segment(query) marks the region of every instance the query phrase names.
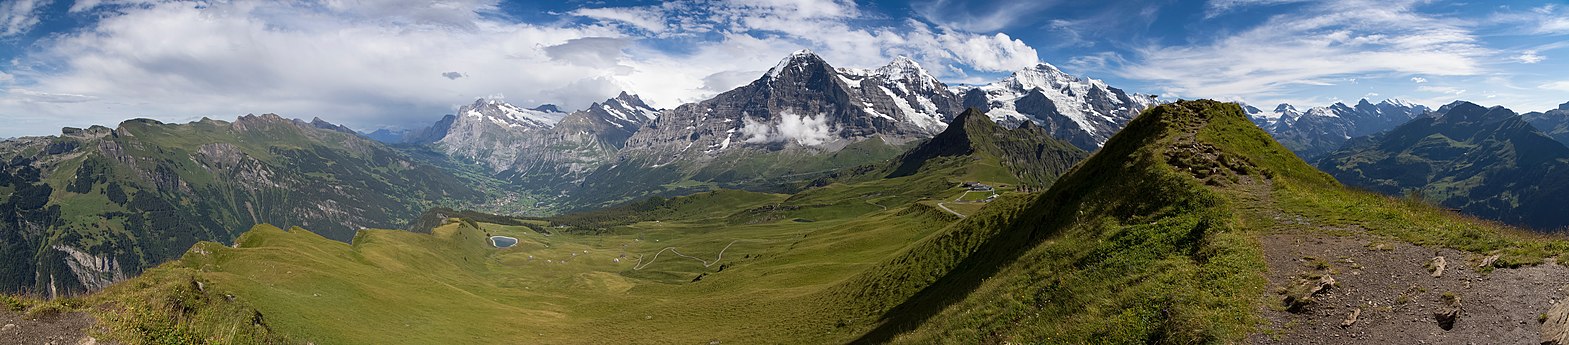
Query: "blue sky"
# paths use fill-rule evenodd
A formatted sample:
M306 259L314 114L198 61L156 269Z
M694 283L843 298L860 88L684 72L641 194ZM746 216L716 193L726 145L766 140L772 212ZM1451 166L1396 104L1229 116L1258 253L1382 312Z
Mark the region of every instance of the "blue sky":
M206 116L225 120L247 113L278 113L288 117L319 117L363 130L420 126L480 97L495 97L526 106L551 102L572 110L628 90L663 108L698 100L753 80L791 51L808 47L838 67L877 67L897 55L909 55L949 84L988 82L1040 61L1135 92L1178 98L1214 98L1267 106L1286 101L1304 107L1361 99L1398 98L1433 106L1459 99L1525 111L1545 110L1569 100L1569 3L1558 1L1503 1L1461 2L1408 0L1010 1L684 0L670 1L301 0L253 2L135 0L0 0L0 121L0 137L53 134L62 126L110 125L134 116L184 122Z

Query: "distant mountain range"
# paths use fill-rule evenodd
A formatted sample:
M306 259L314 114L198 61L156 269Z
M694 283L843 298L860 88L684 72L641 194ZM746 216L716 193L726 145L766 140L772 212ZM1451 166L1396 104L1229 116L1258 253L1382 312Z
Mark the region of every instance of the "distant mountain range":
M1569 226L1569 212L1564 212L1564 205L1569 205L1569 149L1549 137L1513 111L1500 107L1485 108L1469 102L1456 102L1440 108L1432 117L1419 118L1382 134L1356 139L1318 161L1317 166L1343 183L1393 195L1409 194L1481 217L1544 230L1554 230Z
M1394 99L1390 99L1374 104L1364 99L1353 105L1338 103L1327 106L1309 108L1303 111L1292 105L1283 103L1268 111L1245 105L1244 109L1251 120L1300 157L1312 160L1339 148L1349 139L1373 134L1388 130L1422 116L1432 110L1428 107Z
M1560 105L1555 109L1542 112L1531 112L1522 115L1525 120L1549 136L1562 143L1569 145L1569 102Z
M835 170L894 158L910 145L942 132L965 107L977 108L1006 128L1028 123L1084 150L1093 150L1145 108L1157 103L1153 96L1126 93L1096 80L1071 76L1046 63L1021 70L996 83L970 87L948 87L915 62L903 56L875 69L836 68L806 49L787 56L757 80L703 101L658 111L629 93L569 114L562 113L553 106L526 109L494 100L479 100L427 128L398 132L380 131L366 135L386 142L431 147L457 159L481 164L498 176L529 187L558 207L569 209L623 201L643 195L675 195L716 187L773 190L790 187L776 177L797 177L803 180Z

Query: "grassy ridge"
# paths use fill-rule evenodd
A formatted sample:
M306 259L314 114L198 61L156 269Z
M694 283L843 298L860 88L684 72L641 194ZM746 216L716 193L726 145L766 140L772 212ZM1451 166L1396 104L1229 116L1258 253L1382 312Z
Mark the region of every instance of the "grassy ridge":
M1530 264L1565 252L1566 242L1463 217L1422 204L1347 189L1300 160L1249 123L1236 106L1200 100L1156 107L1137 119L1101 151L1063 177L1059 184L1014 216L995 208L1002 231L963 221L941 236L964 238L977 249L965 253L963 245L930 245L892 261L910 260L926 262L915 266L938 272L950 268L901 305L885 314L882 325L860 340L912 343L1040 342L1051 343L1166 343L1237 342L1252 331L1262 289L1264 265L1255 235L1294 227L1277 219L1302 215L1323 226L1359 226L1396 240L1504 255L1495 266ZM874 276L897 282L908 275L881 270Z

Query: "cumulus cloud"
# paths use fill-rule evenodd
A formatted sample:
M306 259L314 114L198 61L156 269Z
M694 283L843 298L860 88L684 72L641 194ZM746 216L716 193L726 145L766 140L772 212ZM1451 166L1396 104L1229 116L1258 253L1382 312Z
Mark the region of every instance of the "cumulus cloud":
M0 4L0 38L16 36L26 33L40 22L41 12L50 4L52 0L9 0Z
M1412 77L1410 80L1415 83L1425 83L1429 81L1425 78L1421 77Z
M1165 85L1166 92L1187 97L1243 97L1251 99L1278 98L1285 90L1306 85L1328 85L1337 80L1364 75L1404 75L1469 76L1484 72L1481 59L1493 53L1480 46L1476 35L1456 22L1415 11L1423 2L1416 0L1390 1L1341 0L1303 5L1303 11L1272 16L1256 27L1234 33L1224 32L1211 43L1169 46L1153 45L1135 49L1135 61L1114 72L1126 77Z
M941 79L961 78L974 71L1004 71L1031 66L1039 60L1035 49L1006 34L979 34L913 20L867 25L861 8L850 0L680 0L639 7L612 7L571 11L560 21L525 24L498 12L497 0L419 1L324 0L316 2L170 2L154 0L81 0L70 11L94 17L85 27L36 41L17 63L0 67L0 84L17 91L0 92L0 117L36 116L54 119L48 127L6 128L7 134L46 133L61 125L114 124L127 117L146 116L168 120L206 116L224 118L246 113L276 113L296 117L319 116L357 128L411 127L425 125L480 96L506 94L508 101L525 107L548 102L573 110L626 91L637 94L657 108L701 100L751 81L792 51L808 47L839 67L877 67L897 55L913 56ZM80 96L69 102L43 102L43 94ZM0 6L21 7L22 1L9 1Z
M637 7L633 8L585 8L572 11L571 15L591 18L614 22L633 28L655 34L664 34L667 28L662 12L653 7Z
M1532 64L1540 62L1546 59L1545 57L1540 55L1535 51L1527 50L1516 56L1514 58L1516 61L1527 64Z
M779 142L792 142L805 146L816 146L828 141L832 138L830 128L827 122L826 116L816 116L798 115L787 112L781 114L777 125L771 125L767 122L755 120L749 117L743 119L743 126L741 130L743 142L757 144Z
M831 139L826 117L798 115L784 113L778 126L777 130L780 136L787 140L792 140L799 144L807 146L814 146L819 145Z

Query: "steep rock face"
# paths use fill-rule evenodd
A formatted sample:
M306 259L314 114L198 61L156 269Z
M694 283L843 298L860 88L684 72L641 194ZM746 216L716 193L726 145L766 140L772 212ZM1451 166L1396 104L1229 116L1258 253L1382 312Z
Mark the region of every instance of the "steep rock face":
M520 158L520 154L529 143L556 125L567 114L525 109L498 100L480 99L471 104L459 108L455 118L445 130L445 135L435 141L435 145L449 155L477 162L490 168L495 172L507 170Z
M1562 212L1562 205L1569 204L1569 182L1561 177L1569 175L1569 148L1545 135L1510 110L1500 107L1486 108L1467 102L1458 102L1442 108L1436 117L1419 118L1387 132L1355 141L1317 161L1318 167L1344 183L1391 195L1412 194L1476 216L1543 230L1554 230L1569 225L1569 215Z
M396 142L418 145L426 145L447 156L483 166L493 175L507 179L546 194L561 192L580 181L585 173L609 161L634 133L659 116L660 111L649 106L638 96L623 92L617 96L570 113L562 113L557 106L548 104L526 109L498 100L481 99L470 105L459 107L457 115L449 115L429 127L400 134L385 130L371 133L370 138L398 136Z
M322 121L305 122L268 114L242 116L232 122L207 119L186 124L169 124L143 119L124 121L119 127L65 128L60 136L25 138L0 143L0 292L28 291L63 296L104 287L183 253L196 241L230 241L241 230L258 223L313 226L322 229L322 236L347 242L363 227L396 228L405 220L434 205L470 203L485 198L460 176L414 162L402 153Z
M679 159L713 156L718 153L745 147L774 151L789 149L823 152L835 152L851 143L877 137L896 144L929 137L941 131L959 108L959 99L907 57L898 58L887 66L873 70L836 69L809 51L800 51L784 59L761 78L749 84L701 102L683 105L667 112L628 140L626 150L629 155L652 158L655 164L666 164Z
M1569 101L1560 105L1555 109L1542 112L1534 112L1523 114L1522 118L1549 136L1562 143L1569 145Z
M1351 138L1370 135L1388 130L1424 115L1431 111L1428 107L1409 103L1395 99L1385 100L1375 105L1364 98L1354 106L1338 103L1325 107L1315 107L1302 112L1290 104L1280 104L1272 111L1267 112L1250 106L1244 107L1250 119L1273 136L1278 141L1304 159L1312 160L1338 148Z
M527 137L521 146L517 158L503 174L525 185L563 190L580 181L586 173L611 160L628 139L646 124L659 117L659 111L648 105L638 96L623 92L616 97L592 104L587 108L567 115L551 129Z
M667 111L632 135L613 160L595 171L577 188L580 203L612 202L646 194L678 194L692 191L671 186L686 179L733 188L762 188L838 169L870 163L896 156L905 145L939 134L959 111L961 103L956 95L907 57L898 57L885 66L870 70L835 68L813 53L805 50L793 53L755 81L701 102L682 105Z
M1153 96L1128 93L1097 80L1072 76L1049 64L1043 63L1018 71L1003 80L964 91L963 106L984 110L991 118L1007 127L1015 127L1026 121L1033 122L1055 136L1088 151L1096 150L1112 135L1145 109L1158 103Z

